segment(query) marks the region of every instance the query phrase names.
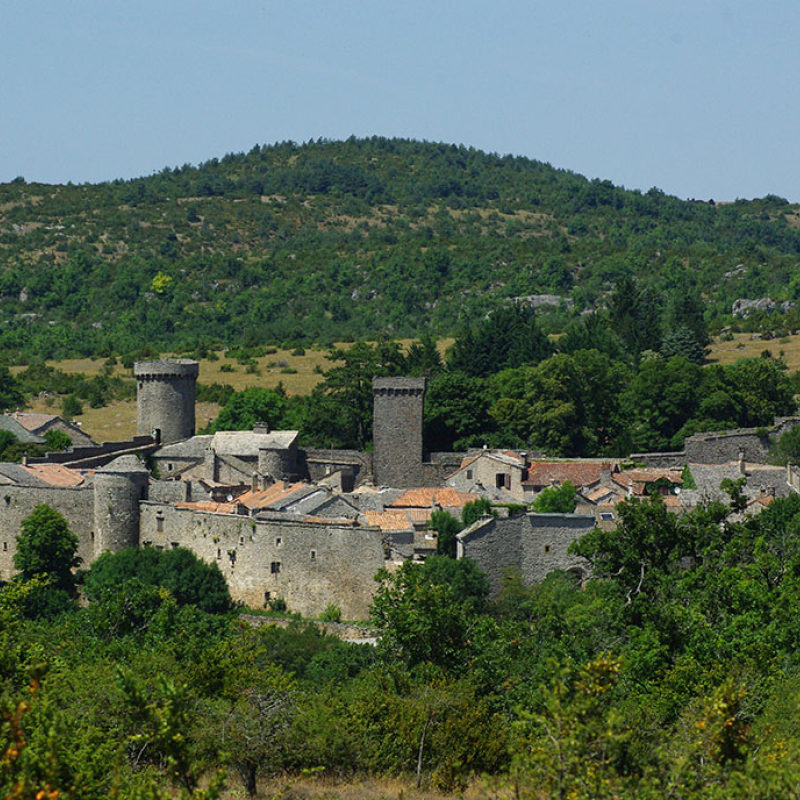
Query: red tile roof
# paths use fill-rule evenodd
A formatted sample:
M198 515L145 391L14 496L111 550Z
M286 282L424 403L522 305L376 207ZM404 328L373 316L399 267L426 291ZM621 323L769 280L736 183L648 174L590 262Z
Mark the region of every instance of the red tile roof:
M39 465L33 465L21 466L22 469L40 480L53 486L66 487L72 487L80 485L84 482L84 477L79 471L58 465L54 464L43 464Z
M523 481L523 485L536 486L549 486L555 483L562 484L569 480L577 488L589 486L600 480L601 475L604 470L611 470L618 465L619 461L535 461L530 464L527 475Z
M237 502L218 502L210 500L179 502L174 505L178 508L182 508L212 513L231 514L235 513L237 506Z
M450 487L434 488L424 488L410 489L391 503L389 508L430 508L434 502L445 508L462 508L467 503L478 499L477 494L460 492Z
M238 501L250 509L257 508L265 508L288 498L297 492L308 487L309 483L299 482L289 484L282 481L278 481L263 490L254 491L250 490L239 496Z
M378 527L384 531L406 531L413 530L413 525L406 511L394 511L390 510L380 511L370 511L368 510L363 512L368 525Z

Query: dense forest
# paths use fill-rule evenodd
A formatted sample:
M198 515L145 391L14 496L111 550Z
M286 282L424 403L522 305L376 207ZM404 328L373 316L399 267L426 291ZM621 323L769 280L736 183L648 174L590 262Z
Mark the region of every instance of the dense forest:
M657 351L672 331L668 323L675 303L684 294L701 303L708 322L717 328L731 321L731 304L740 297L795 301L800 294L798 209L777 196L729 203L678 200L657 190L631 191L526 158L488 154L462 146L376 138L266 145L194 166L167 168L152 176L95 185L30 185L21 177L0 187L0 352L6 360L128 353L146 347L173 352L216 344L316 343L454 333L514 298L546 294L556 298L540 312L545 332L561 331L582 312L607 307L608 293L625 280L633 283L666 328L649 336ZM789 329L800 325L795 311L769 321L761 310L746 323Z

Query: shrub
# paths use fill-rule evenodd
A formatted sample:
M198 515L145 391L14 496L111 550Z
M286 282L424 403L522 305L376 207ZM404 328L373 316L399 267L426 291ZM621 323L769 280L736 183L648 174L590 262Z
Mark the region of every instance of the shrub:
M336 604L329 604L321 614L320 613L319 620L326 622L340 622L342 615L341 609Z
M146 585L164 587L170 592L178 605L193 605L208 613L225 613L233 607L225 579L216 564L206 564L190 551L183 548L163 551L152 548L131 548L117 553L105 553L93 563L86 575L84 587L89 600L96 600L116 591L118 587L134 577Z

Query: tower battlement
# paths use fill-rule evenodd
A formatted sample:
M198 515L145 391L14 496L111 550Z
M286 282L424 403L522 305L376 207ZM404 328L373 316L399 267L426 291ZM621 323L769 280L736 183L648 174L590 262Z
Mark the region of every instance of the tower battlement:
M134 366L134 374L137 380L137 431L139 435L149 435L155 433L162 443L168 444L187 439L195 434L195 406L196 382L199 372L199 363L189 359L162 359L157 361L137 362Z

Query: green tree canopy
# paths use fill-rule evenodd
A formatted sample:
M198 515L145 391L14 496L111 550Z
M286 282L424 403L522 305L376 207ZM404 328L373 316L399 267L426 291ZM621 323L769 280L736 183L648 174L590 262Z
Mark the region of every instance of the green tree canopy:
M284 392L258 387L251 387L239 392L235 392L228 400L216 420L209 426L208 431L212 433L217 431L252 430L256 424L266 424L272 429L282 429L288 408L288 403Z
M194 605L204 611L212 613L224 613L231 609L232 603L226 581L216 564L207 564L185 548L163 550L147 547L143 548L130 548L117 553L105 553L93 562L85 578L85 591L91 600L101 599L133 577L145 585L166 587L179 605Z
M74 577L72 571L80 565L81 560L77 555L79 542L77 536L71 531L65 518L57 511L46 505L38 505L31 514L22 521L22 530L17 539L17 547L14 557L14 564L24 579L28 580L36 576L47 575L52 579L57 587L69 592L74 591Z
M576 488L570 481L566 481L559 486L549 487L544 488L535 499L533 503L533 509L538 513L570 513L574 512L576 505Z

